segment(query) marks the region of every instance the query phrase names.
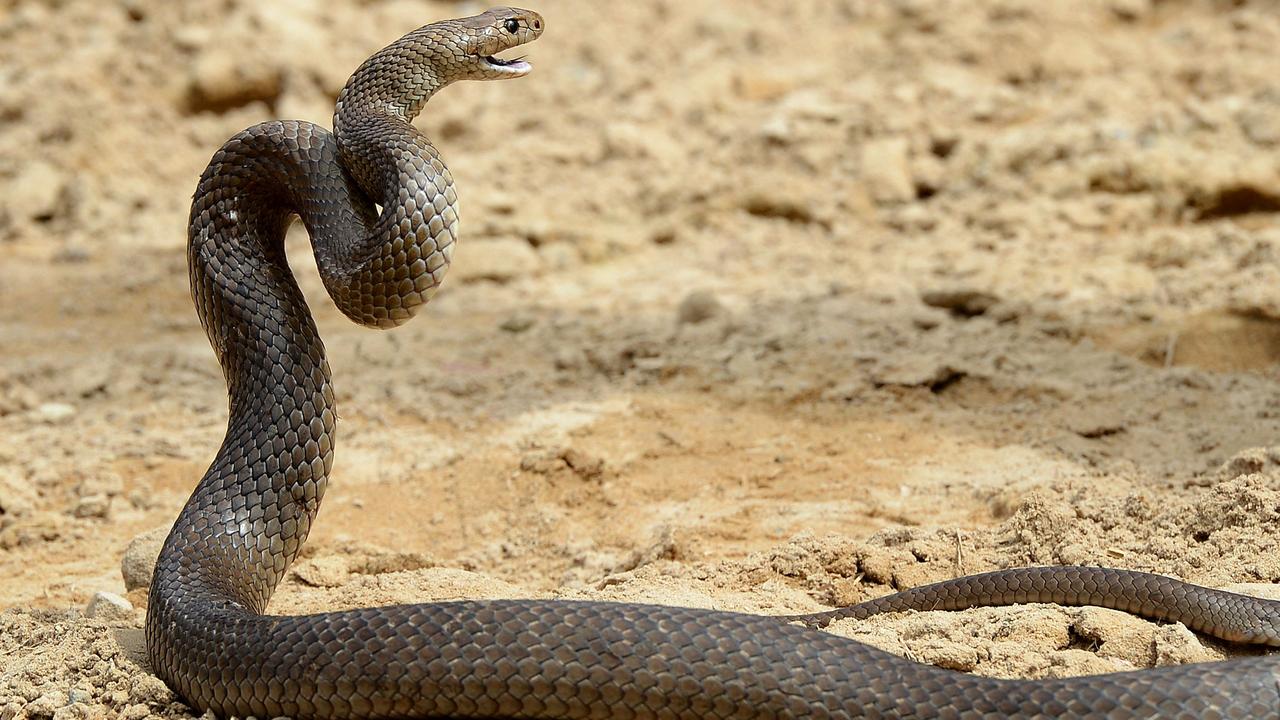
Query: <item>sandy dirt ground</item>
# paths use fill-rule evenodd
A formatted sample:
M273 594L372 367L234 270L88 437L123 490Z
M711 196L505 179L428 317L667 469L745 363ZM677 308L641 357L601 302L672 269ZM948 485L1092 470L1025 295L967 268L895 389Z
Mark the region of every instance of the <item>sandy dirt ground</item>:
M447 287L410 325L386 334L348 325L325 297L300 228L288 244L331 355L342 417L334 480L304 556L271 605L277 613L475 596L625 599L766 613L814 611L965 573L1026 564L1091 564L1155 571L1214 586L1256 588L1280 581L1280 445L1280 158L1280 4L1259 0L539 0L549 30L528 52L536 72L519 82L456 85L435 98L417 124L437 142L460 187L464 234ZM165 530L209 461L225 427L225 386L188 299L184 224L194 182L217 145L240 128L278 116L328 123L337 90L364 56L424 22L484 9L472 1L0 0L0 610L0 718L189 717L191 712L144 668L139 652L146 591L128 588L120 566L132 539L145 576L146 540ZM1032 606L896 616L834 626L834 631L928 663L1004 677L1048 677L1147 667L1253 653L1108 610ZM101 591L126 597L132 607L96 601Z

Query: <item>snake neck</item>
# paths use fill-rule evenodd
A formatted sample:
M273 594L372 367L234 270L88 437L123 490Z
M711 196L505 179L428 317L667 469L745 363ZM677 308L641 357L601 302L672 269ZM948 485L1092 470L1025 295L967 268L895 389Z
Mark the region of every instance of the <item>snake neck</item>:
M341 143L345 141L349 130L360 124L367 116L379 114L396 118L407 124L417 117L434 94L454 81L432 66L414 67L410 58L393 55L378 58L379 64L385 66L389 57L404 63L404 68L380 67L379 73L414 73L414 82L391 87L378 83L376 77L357 71L342 90L336 103L333 122L335 134Z
M406 123L411 122L434 94L453 82L463 78L457 67L457 46L444 28L445 23L434 27L428 26L404 36L364 61L348 80L336 102L333 126L340 143L345 141L347 131L359 125L362 118L369 113L390 115Z

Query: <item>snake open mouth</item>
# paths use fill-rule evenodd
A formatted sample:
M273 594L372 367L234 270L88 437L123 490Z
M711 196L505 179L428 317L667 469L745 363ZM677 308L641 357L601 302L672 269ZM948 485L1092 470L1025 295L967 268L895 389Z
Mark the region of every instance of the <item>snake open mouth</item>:
M532 65L528 62L524 60L523 56L508 60L491 55L481 58L492 67L501 71L510 73L523 75L532 69Z

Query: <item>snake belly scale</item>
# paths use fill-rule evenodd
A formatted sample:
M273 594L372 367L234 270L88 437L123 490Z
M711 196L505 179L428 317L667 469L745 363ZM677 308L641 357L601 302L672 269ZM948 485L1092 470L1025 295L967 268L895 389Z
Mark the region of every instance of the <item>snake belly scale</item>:
M307 227L326 288L343 313L363 325L387 328L403 323L434 294L449 266L458 235L459 210L452 179L432 144L409 124L436 91L457 80L515 78L529 73L529 63L496 55L537 38L545 27L536 12L500 7L480 15L425 25L372 56L353 75L338 99L333 132L307 122L267 122L242 131L217 151L200 180L190 214L188 256L193 299L229 387L229 421L224 441L163 545L151 587L146 626L146 650L153 670L194 708L224 716L323 718L464 717L511 718L1262 718L1278 714L1277 661L1273 657L1051 681L998 680L965 675L915 663L815 628L827 614L785 619L663 606L563 601L475 601L396 606L299 616L266 616L268 600L309 533L331 470L336 426L334 395L323 345L284 255L283 234L296 217ZM1022 577L1015 574L949 591L949 604L966 592L987 603L1032 599L1135 606L1104 583L1045 590L1043 577L1031 577L1036 592L1009 589ZM939 605L937 597L920 591L901 607ZM1215 612L1189 601L1189 613Z

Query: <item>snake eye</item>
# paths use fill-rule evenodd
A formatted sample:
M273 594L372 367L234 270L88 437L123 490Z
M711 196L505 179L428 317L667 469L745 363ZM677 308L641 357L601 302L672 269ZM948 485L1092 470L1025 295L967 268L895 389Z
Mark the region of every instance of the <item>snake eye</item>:
M513 18L505 20L504 27L507 32L511 34L516 34L520 26L518 20Z

